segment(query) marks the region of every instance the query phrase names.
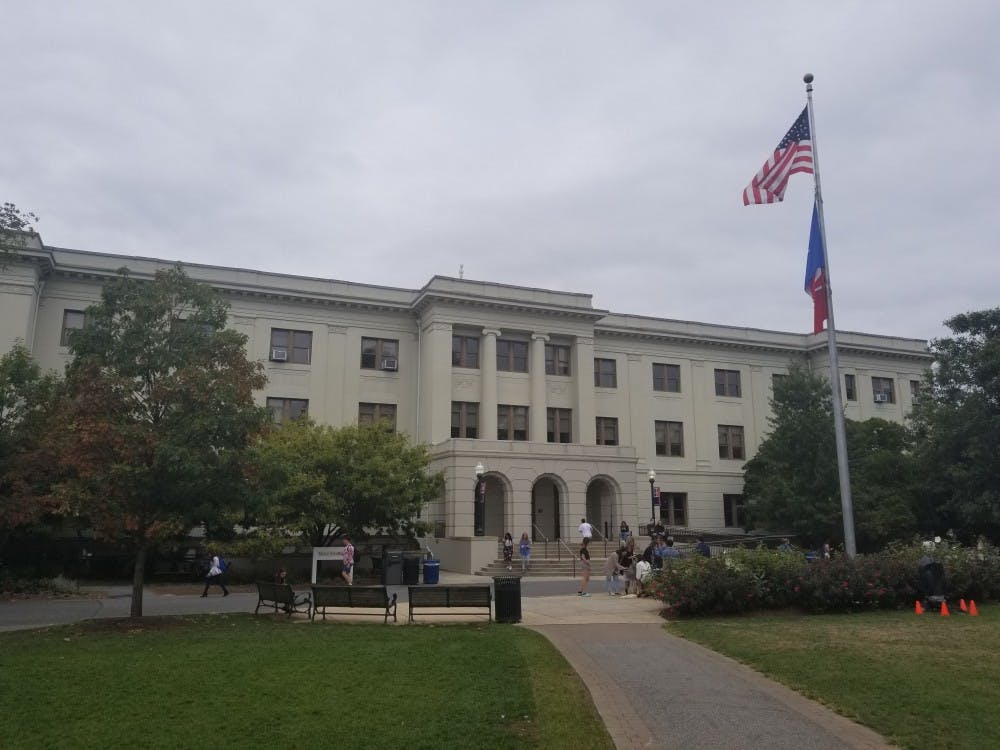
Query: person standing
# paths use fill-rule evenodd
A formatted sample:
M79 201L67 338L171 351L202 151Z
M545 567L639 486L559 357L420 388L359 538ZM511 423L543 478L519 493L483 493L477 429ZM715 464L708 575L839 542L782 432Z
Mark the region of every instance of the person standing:
M699 537L696 544L695 548L698 553L699 554L705 557L711 557L711 550L708 544L705 542L703 538Z
M509 532L505 532L503 539L503 558L509 572L512 568L512 557L514 545L512 536Z
M519 542L519 550L521 562L522 573L526 571L530 562L531 546L531 542L526 532L523 532Z
M209 569L205 579L205 586L201 597L207 597L210 585L219 585L223 591L223 596L228 596L229 592L224 582L223 577L224 572L221 566L220 558L211 551L209 553L211 559Z
M604 569L608 594L612 596L619 596L618 588L619 576L623 569L620 560L620 556L625 552L623 548L610 554L605 563Z
M622 519L620 527L620 540L622 544L625 544L631 535L630 528L626 521Z
M593 535L593 528L591 524L587 522L585 518L582 518L578 530L584 543L589 543Z
M589 582L591 571L591 561L590 554L588 549L589 537L585 537L578 553L578 560L581 571L581 583L578 592L578 596L590 596L586 589Z
M344 542L344 546L342 562L343 562L341 576L349 586L353 586L353 573L355 561L355 549L349 537L345 535L343 538Z

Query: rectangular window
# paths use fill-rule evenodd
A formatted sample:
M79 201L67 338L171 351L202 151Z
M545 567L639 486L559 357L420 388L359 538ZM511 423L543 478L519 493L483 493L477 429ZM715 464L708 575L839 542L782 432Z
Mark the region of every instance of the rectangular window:
M451 427L451 438L478 438L478 403L470 402L452 402Z
M610 359L595 358L594 363L594 387L617 388L616 360Z
M278 424L307 415L308 413L308 400L288 398L268 397L266 400L267 407L271 410L273 417L273 421Z
M617 446L619 443L618 428L618 419L609 417L596 417L596 444L600 445Z
M289 362L299 364L311 364L312 332L272 328L270 344L271 350L271 360Z
M572 411L568 409L547 408L547 441L551 443L571 443L571 435Z
M528 441L528 406L498 405L497 434L497 440Z
M549 375L558 375L567 376L571 374L570 361L570 356L571 348L567 345L545 344L545 372Z
M368 424L381 421L385 423L388 430L394 432L396 428L396 414L397 406L394 404L360 403L358 420L359 424Z
M655 421L655 443L656 455L660 456L683 457L684 453L683 422L671 421Z
M856 376L853 374L844 374L845 383L844 381L845 389L845 396L846 400L853 401L857 401L856 380Z
M736 460L741 460L745 458L744 443L744 430L743 426L724 425L718 425L719 459Z
M672 526L687 526L687 497L686 493L661 493L660 510L660 519L665 525Z
M69 333L73 330L82 329L85 324L85 314L83 311L66 309L64 312L60 340L60 346L69 346Z
M876 403L895 403L894 388L894 382L892 378L871 377L874 401Z
M715 379L715 390L716 396L731 397L741 397L741 392L740 371L715 369L714 373Z
M393 371L398 369L398 358L399 344L398 340L363 337L361 341L361 369L376 369Z
M913 403L916 403L920 398L922 382L918 380L910 380L910 385L911 399Z
M528 342L503 339L498 339L496 343L496 363L497 371L520 372L528 372Z
M775 392L780 384L781 384L787 376L786 374L773 373L772 376L772 392Z
M743 494L723 494L724 510L724 521L726 527L738 527L742 528L746 526L746 506Z
M653 377L653 387L654 391L676 392L677 393L681 392L680 371L680 365L655 363L652 365Z
M475 369L479 369L479 338L473 336L453 335L452 356L452 366Z

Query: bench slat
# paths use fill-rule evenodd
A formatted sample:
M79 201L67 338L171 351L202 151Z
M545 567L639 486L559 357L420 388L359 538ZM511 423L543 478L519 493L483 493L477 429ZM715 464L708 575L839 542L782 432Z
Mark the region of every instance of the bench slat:
M466 584L455 585L413 586L408 587L409 605L409 621L413 622L415 609L424 608L450 608L454 607L473 608L485 607L489 614L490 621L492 621L492 593L490 585ZM428 614L449 614L447 613L424 613Z
M377 613L358 613L362 614L383 614L385 624L390 614L397 621L396 609L397 595L392 593L391 598L385 586L320 586L314 585L312 589L313 595L313 620L318 612L325 620L327 613L327 607L356 609L363 608L376 608L383 611Z

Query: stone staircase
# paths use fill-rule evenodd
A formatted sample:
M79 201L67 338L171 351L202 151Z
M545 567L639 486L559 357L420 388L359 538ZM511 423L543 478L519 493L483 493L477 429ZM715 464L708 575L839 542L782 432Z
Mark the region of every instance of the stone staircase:
M552 576L573 577L575 568L576 551L579 547L578 541L567 545L570 550L554 541L549 543L539 542L533 543L529 567L523 575L531 577ZM522 576L520 555L516 542L510 572L503 561L502 542L498 542L497 558L487 566L476 572L476 575L489 576ZM590 544L592 560L592 575L603 568L603 563L609 553L618 547L609 540L606 553L603 539Z

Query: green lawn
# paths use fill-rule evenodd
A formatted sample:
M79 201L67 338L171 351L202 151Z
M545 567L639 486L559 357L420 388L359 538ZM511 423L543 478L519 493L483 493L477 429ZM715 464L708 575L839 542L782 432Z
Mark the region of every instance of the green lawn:
M688 620L669 624L668 630L732 657L870 727L902 747L917 750L950 750L972 748L1000 748L1000 607L982 607L978 618L954 615L946 619L934 614L890 613L814 616L760 616Z
M584 686L560 654L540 635L524 628L496 624L413 626L289 622L283 618L215 615L210 616L101 621L48 629L0 634L0 748L245 748L249 747L428 748L612 748L612 744Z

